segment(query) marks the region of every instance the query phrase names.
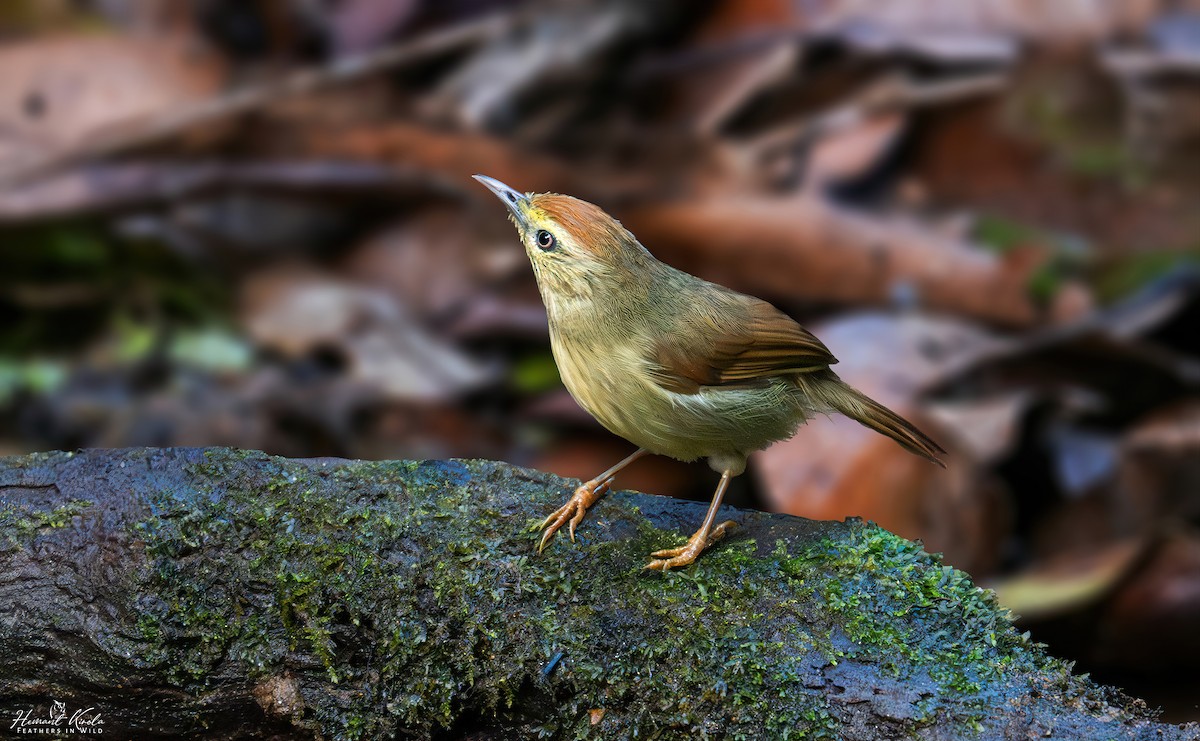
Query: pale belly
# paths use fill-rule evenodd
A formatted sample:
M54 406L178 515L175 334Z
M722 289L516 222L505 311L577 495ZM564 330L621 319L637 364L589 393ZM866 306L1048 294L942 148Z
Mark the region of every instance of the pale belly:
M577 352L572 356L562 348L551 343L562 380L573 397L608 430L651 452L687 461L703 457L742 459L751 452L792 436L797 428L812 414L795 385L784 380L759 388L705 387L695 394L681 394L669 391L655 384L645 372L636 372L644 361L635 350L617 350L604 353Z

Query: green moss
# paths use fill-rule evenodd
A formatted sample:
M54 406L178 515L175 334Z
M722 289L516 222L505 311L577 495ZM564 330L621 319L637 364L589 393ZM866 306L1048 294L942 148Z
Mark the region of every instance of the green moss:
M686 569L664 573L643 571L650 551L680 543L685 533L654 528L624 493L606 496L572 543L561 536L540 556L533 535L522 528L530 511L549 511L570 492L554 479L482 463L304 463L222 450L192 465L196 489L165 491L153 501L153 513L137 527L149 554L145 590L162 596L138 625L146 656L182 687L198 692L223 678L213 674L228 659L245 666L253 677L288 670L302 683L308 720L327 738L377 738L399 733L427 737L468 715L537 738L834 738L852 711L847 704L829 702L828 671L869 671L929 688L910 704L914 723L947 716L977 723L976 709L1012 696L1028 675L1053 664L1015 631L990 595L912 544L870 525L827 525L828 537L776 544L773 552L736 533ZM590 710L606 711L594 726Z
M317 494L323 485L303 466L262 458L255 468L272 474L228 489L219 497L203 491L165 494L156 504L157 514L140 525L165 604L155 621L143 622L144 637L163 646L163 661L174 681L185 686L204 685L220 658L231 654L261 671L279 665L287 653L304 655L338 686L371 688L335 713L325 704L320 721L335 737L375 737L391 728L355 706L381 704L397 727L428 730L451 725L466 698L484 713L507 714L524 686L553 685L555 695L569 694L571 711L548 734L572 737L646 732L647 727L698 728L721 714L733 737L754 738L765 724L798 738L833 726L824 696L802 686L804 667L779 665L802 631L797 614L783 620L766 636L742 623L765 609L754 542L745 540L718 547L692 569L660 575L641 572L648 552L678 542L680 534L656 529L631 510L610 519L618 524L624 519L638 534L631 540L581 537L577 549L556 543L557 553L534 557L531 538L477 534L511 532L504 502L488 501L474 487L454 484L443 465L364 464L334 468L328 475L347 489L345 498ZM221 481L235 477L236 459L211 457L195 471L198 479ZM378 638L380 653L365 663L345 637L353 626ZM765 717L753 702L763 694L789 698L792 711ZM265 605L241 605L239 584L272 585ZM646 598L616 613L599 609L632 588ZM192 558L201 551L237 554L215 563ZM607 707L604 721L592 729L586 711ZM644 626L639 643L628 645L628 624ZM227 617L253 609L256 620L232 622ZM564 657L547 677L542 670L557 653ZM407 491L438 491L438 498L405 496ZM495 656L513 657L514 663L496 662Z
M46 510L20 505L7 505L0 502L0 535L3 541L12 546L27 540L40 531L65 527L94 504L91 500L73 499L62 505Z
M1050 658L1025 635L1012 629L1010 613L999 605L991 591L976 587L967 575L941 563L940 556L924 553L919 546L873 525L856 525L840 537L828 539L790 560L780 551L788 577L810 585L833 630L841 630L850 643L849 649L834 650L834 661L843 656L876 664L894 676L906 679L924 673L938 684L940 702L958 701L960 718L974 725L980 713L1010 686L1015 676L1048 672L1069 676L1068 667Z

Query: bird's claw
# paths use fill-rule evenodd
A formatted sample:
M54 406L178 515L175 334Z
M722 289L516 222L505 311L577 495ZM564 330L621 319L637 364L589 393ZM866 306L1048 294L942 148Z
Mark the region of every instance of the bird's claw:
M652 560L645 565L644 569L664 571L693 563L702 552L725 536L727 531L737 526L736 522L731 520L721 523L706 534L699 532L693 535L685 545L677 548L657 550L651 554Z
M568 524L568 533L572 542L575 542L575 529L582 521L587 511L610 487L613 480L612 476L604 481L589 481L578 487L572 497L561 507L545 519L536 529L545 530L538 546L538 553L542 552L554 535L564 524Z

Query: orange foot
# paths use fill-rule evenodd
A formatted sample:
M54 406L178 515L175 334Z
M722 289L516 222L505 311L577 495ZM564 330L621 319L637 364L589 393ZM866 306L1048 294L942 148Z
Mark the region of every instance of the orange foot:
M733 521L725 521L706 534L702 530L692 535L687 544L678 548L659 550L651 554L652 560L643 568L663 571L693 563L703 551L721 539L729 529L736 527L737 523Z
M576 526L582 521L587 511L609 488L614 478L611 477L603 481L592 480L580 485L570 499L561 507L545 519L537 528L545 531L537 548L540 554L557 531L569 521L569 536L574 543Z

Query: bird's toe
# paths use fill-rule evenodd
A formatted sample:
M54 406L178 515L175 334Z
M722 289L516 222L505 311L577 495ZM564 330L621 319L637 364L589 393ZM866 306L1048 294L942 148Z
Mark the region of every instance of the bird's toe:
M685 545L677 548L663 549L651 553L652 560L643 568L654 570L668 570L693 563L701 553L722 538L731 529L737 526L736 522L730 520L722 523L707 533L699 532L693 535Z

